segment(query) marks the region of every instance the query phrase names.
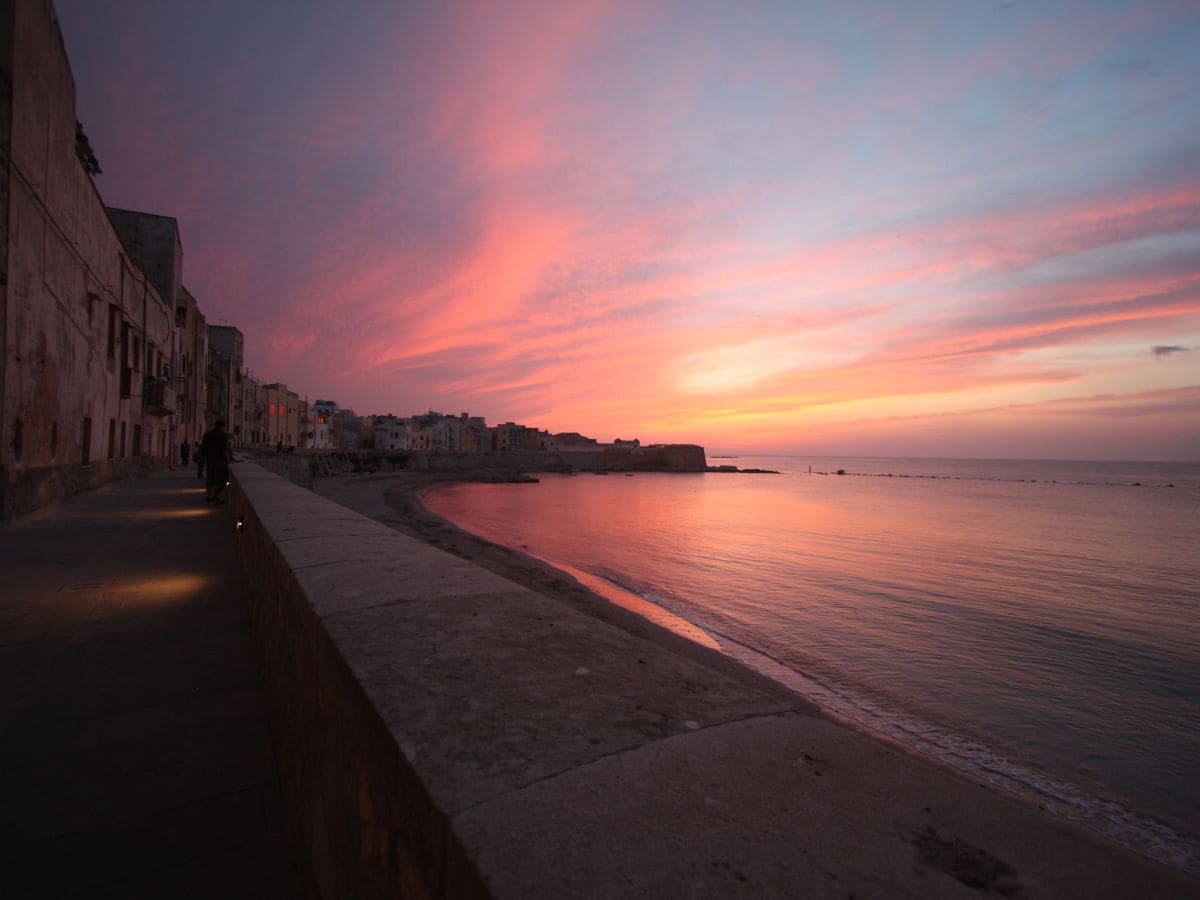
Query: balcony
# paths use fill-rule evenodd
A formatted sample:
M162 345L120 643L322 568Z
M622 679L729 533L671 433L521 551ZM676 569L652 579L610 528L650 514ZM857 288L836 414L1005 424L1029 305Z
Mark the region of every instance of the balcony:
M165 379L146 379L143 396L143 409L147 414L162 417L174 414L176 405L176 392L169 386L170 382Z

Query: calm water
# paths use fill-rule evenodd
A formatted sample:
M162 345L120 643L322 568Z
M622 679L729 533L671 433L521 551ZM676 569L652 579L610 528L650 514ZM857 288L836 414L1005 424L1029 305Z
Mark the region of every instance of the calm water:
M716 462L781 469L784 475L676 474L546 476L536 485L456 484L428 496L430 508L474 532L603 580L612 595L627 590L704 629L723 649L774 675L842 715L979 776L1020 792L1159 858L1196 870L1200 865L1200 512L1200 466L1004 461L744 458Z

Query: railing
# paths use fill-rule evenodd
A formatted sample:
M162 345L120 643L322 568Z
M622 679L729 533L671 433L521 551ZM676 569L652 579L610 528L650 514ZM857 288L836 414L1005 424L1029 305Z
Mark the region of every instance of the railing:
M162 417L174 414L176 405L176 393L169 385L168 379L146 379L143 396L143 409L149 414Z

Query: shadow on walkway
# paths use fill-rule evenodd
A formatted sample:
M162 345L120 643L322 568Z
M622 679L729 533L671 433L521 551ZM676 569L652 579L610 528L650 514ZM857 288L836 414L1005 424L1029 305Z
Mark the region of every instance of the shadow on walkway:
M233 548L234 530L227 507L205 504L202 484L189 469L113 484L63 502L0 531L0 816L0 868L5 896L293 897L301 893L283 822L273 753L247 615L246 588Z

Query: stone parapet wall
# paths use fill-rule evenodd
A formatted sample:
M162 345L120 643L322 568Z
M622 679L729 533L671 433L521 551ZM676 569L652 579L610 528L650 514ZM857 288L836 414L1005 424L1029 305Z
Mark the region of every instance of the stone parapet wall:
M344 630L352 627L358 611L388 597L387 587L414 548L392 554L405 539L385 527L335 505L254 465L236 464L231 508L241 526L238 536L239 555L252 590L251 622L259 647L273 734L281 751L278 763L291 836L307 851L319 897L428 897L444 895L448 871L448 821L402 752L383 715L364 688L362 678L387 668L385 659L365 660L344 642ZM472 893L485 895L469 866L452 876ZM368 574L360 570L365 557L381 562L385 569ZM364 663L357 674L351 659Z

